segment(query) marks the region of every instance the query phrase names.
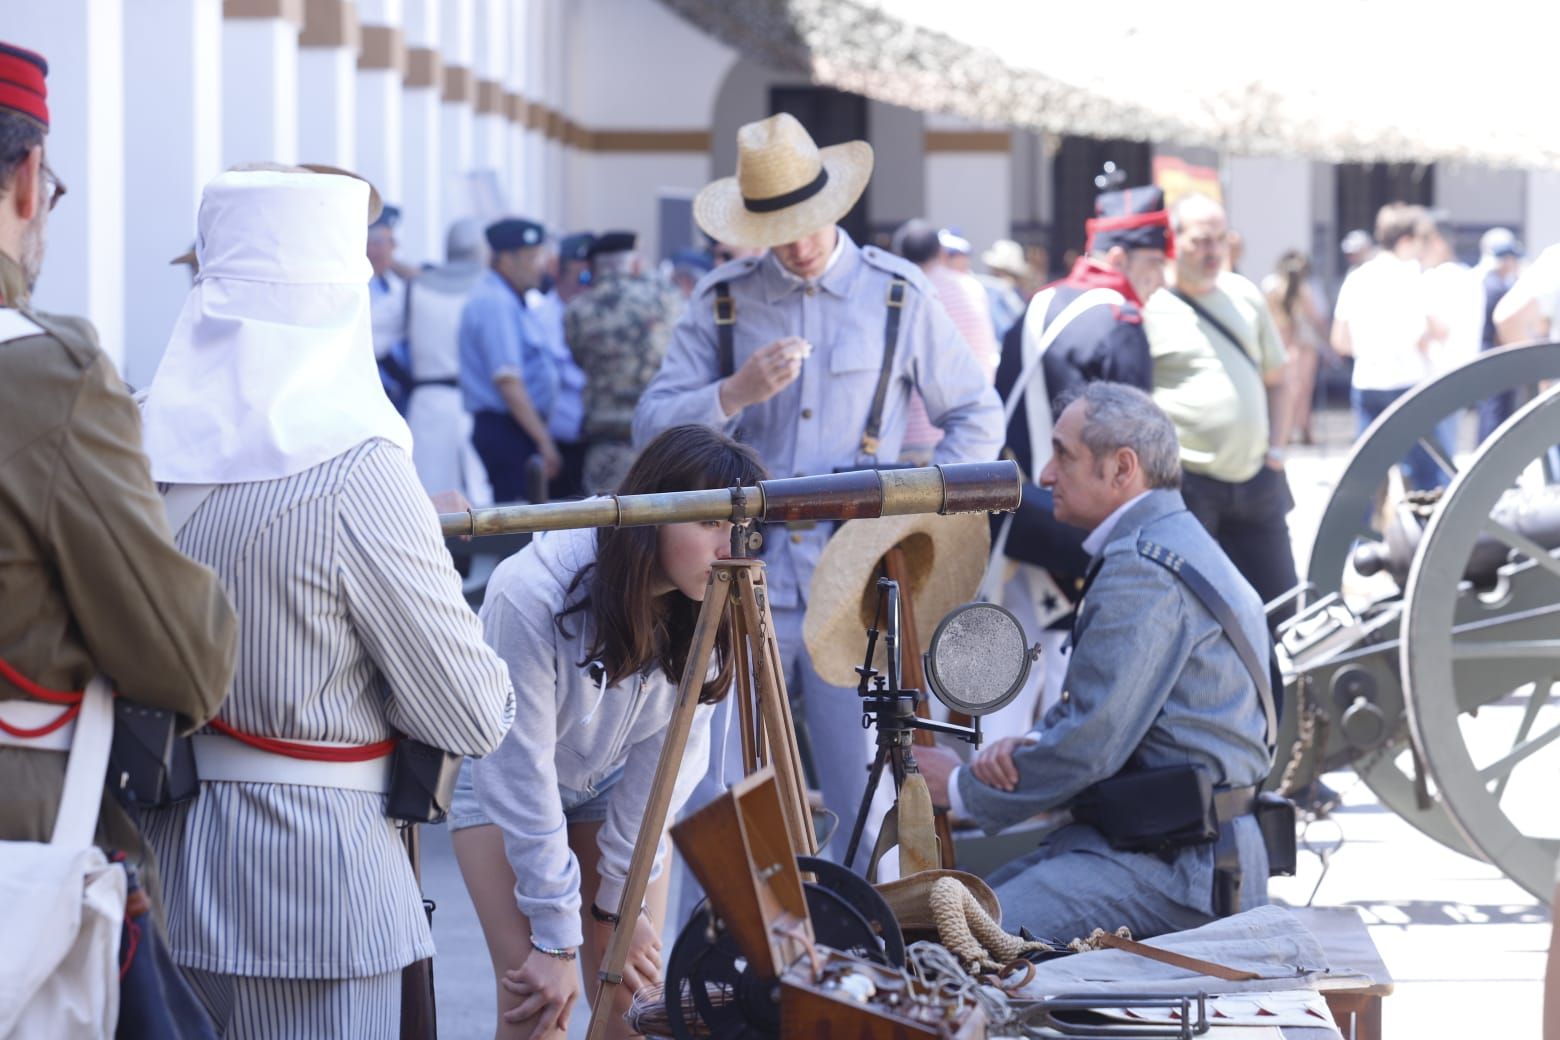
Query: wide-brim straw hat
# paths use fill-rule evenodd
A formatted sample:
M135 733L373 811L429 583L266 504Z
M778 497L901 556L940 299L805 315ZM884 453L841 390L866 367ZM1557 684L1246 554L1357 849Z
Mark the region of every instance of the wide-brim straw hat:
M363 181L370 188L365 228L377 221L384 209L382 198L376 187L366 178L350 170L326 164L314 163L286 164L269 162L250 162L229 167L232 171L253 170L270 170L280 172L313 173L347 176ZM198 268L197 250L192 246L189 250L169 261L170 265L182 265Z
M930 901L932 887L940 878L951 877L958 879L975 897L977 902L996 924L1000 925L1002 917L1001 905L994 891L986 881L975 875L961 870L938 869L917 872L909 876L874 886L893 912L903 933L937 933L936 924L933 918Z
M1031 276L1032 270L1024 255L1023 247L1016 241L1009 239L999 239L989 249L982 253L980 259L988 269L1008 273L1022 278Z
M911 588L901 588L901 597L912 603L920 649L924 652L937 625L951 610L976 596L989 554L990 534L986 514L920 515L848 520L825 546L814 571L804 623L804 640L817 673L832 685L856 687L865 654L866 630L873 622L878 602L876 583L882 557L897 545L904 550ZM880 636L873 666L885 674L887 658ZM879 630L887 634L886 617Z
M740 127L737 137L738 151L736 176L719 179L703 188L694 199L694 216L700 228L720 243L751 248L766 248L791 243L836 222L848 212L863 193L873 168L873 150L866 141L852 141L820 149L795 117L783 113Z

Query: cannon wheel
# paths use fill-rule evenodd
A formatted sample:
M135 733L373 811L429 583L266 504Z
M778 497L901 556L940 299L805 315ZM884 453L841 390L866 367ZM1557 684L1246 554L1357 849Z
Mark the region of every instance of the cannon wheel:
M1353 573L1351 554L1360 541L1381 541L1382 533L1375 528L1374 498L1390 469L1442 419L1503 391L1536 386L1544 380L1560 378L1560 342L1503 348L1485 353L1394 402L1360 437L1325 509L1311 547L1305 579L1313 590L1308 597L1344 596L1343 582ZM1462 853L1477 855L1438 801L1423 802L1407 758L1408 742L1406 734L1384 749L1362 754L1355 764L1360 776L1384 805L1429 837ZM1289 685L1276 770L1285 768L1298 714L1293 684ZM1312 760L1319 762L1324 749L1316 748ZM1443 459L1444 467L1451 473L1453 462ZM1390 721L1401 727L1402 717ZM1440 455L1429 445L1432 456Z
M1560 750L1560 706L1550 708L1560 668L1560 557L1492 518L1497 501L1511 487L1553 483L1553 450L1560 439L1560 386L1525 406L1495 432L1454 480L1426 528L1408 577L1399 656L1411 736L1439 791L1440 801L1461 833L1489 861L1541 901L1551 900L1560 841L1525 835L1506 795L1523 784L1547 806ZM1498 586L1484 595L1462 582L1467 561L1480 534L1494 536L1512 550ZM1491 749L1488 731L1479 736L1471 717L1482 707L1511 696L1526 703L1511 740Z
M1448 416L1506 390L1534 386L1545 380L1560 378L1560 342L1510 347L1488 352L1395 401L1361 436L1325 509L1312 544L1306 578L1315 588L1317 597L1340 592L1343 577L1351 571L1350 556L1358 540L1380 540L1383 535L1372 526L1374 495L1389 471L1416 443L1425 443L1425 432Z

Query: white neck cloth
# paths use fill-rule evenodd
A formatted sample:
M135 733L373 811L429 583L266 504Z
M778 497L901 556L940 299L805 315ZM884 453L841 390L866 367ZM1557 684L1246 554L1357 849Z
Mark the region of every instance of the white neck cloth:
M186 300L148 394L144 414L144 445L155 481L177 483L235 483L277 479L306 470L373 438L385 438L411 452L411 433L382 390L373 351L366 241L367 183L344 175L267 171L229 172L219 175L203 189L196 248L201 270Z

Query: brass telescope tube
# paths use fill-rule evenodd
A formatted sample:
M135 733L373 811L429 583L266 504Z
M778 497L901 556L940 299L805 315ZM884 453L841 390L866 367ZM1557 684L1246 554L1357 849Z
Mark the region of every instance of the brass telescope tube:
M1015 510L1020 502L1020 477L1016 462L1005 460L983 463L964 463L895 470L868 470L767 480L750 487L593 498L585 500L527 505L508 505L440 515L441 528L445 537L474 537L568 529L640 526L712 520L783 522L805 520L840 520L926 513L945 514Z

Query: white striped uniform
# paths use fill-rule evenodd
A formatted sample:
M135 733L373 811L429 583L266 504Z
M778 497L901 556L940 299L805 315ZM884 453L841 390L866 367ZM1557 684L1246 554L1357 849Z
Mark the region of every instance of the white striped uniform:
M486 645L438 532L436 516L403 449L377 438L289 478L217 487L176 536L180 550L216 571L239 614L238 670L220 716L240 730L283 739L364 744L384 739L396 731L451 751L480 757L495 747L512 723L514 700L505 666ZM363 979L383 975L434 952L416 884L380 794L297 785L209 782L191 804L145 813L145 835L163 866L169 942L176 962L205 972L290 979Z

